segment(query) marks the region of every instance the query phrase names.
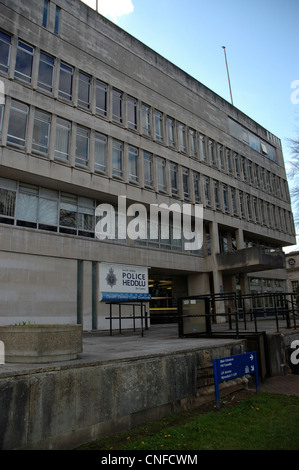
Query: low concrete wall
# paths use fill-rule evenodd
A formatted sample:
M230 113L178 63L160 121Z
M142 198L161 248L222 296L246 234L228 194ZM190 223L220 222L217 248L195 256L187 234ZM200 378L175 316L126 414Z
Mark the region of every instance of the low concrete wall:
M82 352L82 325L33 325L27 326L13 325L11 326L0 326L0 339L3 343L5 347L5 362L24 363L42 363L71 360L77 358L78 353Z
M127 430L136 425L160 418L168 413L197 405L205 401L214 399L212 383L212 367L213 359L244 352L245 346L244 341L233 341L221 346L212 348L180 353L101 363L83 364L76 363L37 369L30 372L10 374L4 373L0 374L0 449L71 449L81 444L112 433ZM230 385L235 388L244 388L244 383L237 382Z

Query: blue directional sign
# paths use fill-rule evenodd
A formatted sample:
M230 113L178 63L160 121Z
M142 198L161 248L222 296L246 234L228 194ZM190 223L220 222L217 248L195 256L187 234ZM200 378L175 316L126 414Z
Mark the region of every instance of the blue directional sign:
M259 386L258 375L257 358L256 353L254 350L253 352L217 359L213 361L214 372L215 392L217 407L219 407L219 383L239 377L251 374L255 374L256 389L258 392Z

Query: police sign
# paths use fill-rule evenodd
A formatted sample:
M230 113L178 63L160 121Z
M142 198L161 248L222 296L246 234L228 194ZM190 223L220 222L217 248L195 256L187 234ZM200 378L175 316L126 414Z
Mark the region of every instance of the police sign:
M259 385L257 361L256 352L251 352L238 355L213 360L214 376L215 388L215 392L217 407L219 407L219 383L239 377L251 374L255 374L256 388L258 392Z

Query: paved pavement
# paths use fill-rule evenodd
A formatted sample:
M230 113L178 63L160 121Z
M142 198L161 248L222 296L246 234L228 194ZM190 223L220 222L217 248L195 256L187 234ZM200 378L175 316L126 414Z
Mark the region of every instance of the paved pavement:
M262 383L260 385L260 391L283 394L288 395L294 395L299 397L299 375L290 374L290 375L279 376L268 378Z

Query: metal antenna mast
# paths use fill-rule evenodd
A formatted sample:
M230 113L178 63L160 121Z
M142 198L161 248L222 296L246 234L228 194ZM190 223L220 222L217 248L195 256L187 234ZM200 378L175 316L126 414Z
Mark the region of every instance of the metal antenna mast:
M233 101L231 87L230 79L229 74L227 59L226 54L226 50L225 46L222 46L222 47L224 51L225 60L227 73L229 86L230 96L231 100L231 104L233 105Z

